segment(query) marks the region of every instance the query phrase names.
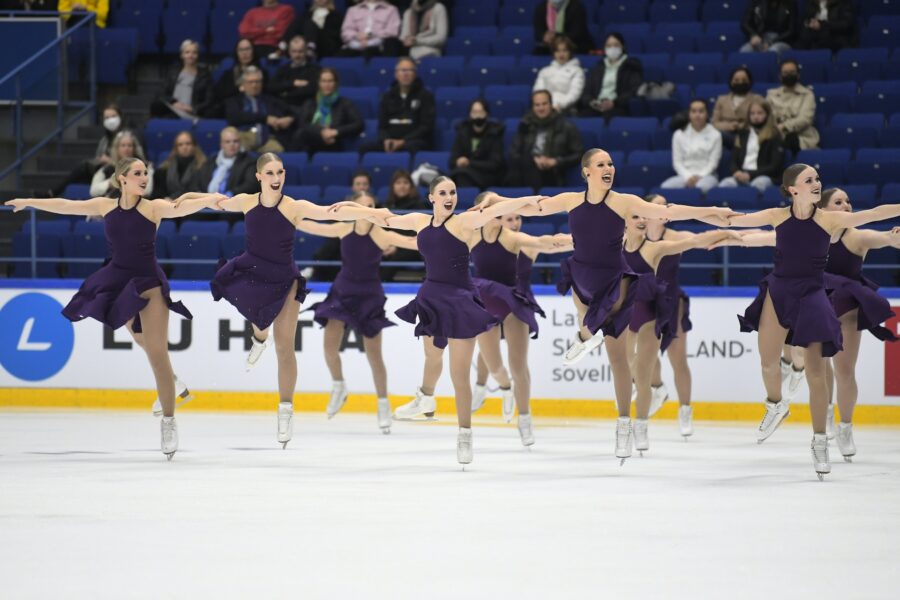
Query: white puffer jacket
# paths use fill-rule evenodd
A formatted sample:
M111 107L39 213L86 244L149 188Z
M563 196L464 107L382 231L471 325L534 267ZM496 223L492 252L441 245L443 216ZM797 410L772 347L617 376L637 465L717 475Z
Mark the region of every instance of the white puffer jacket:
M551 92L553 106L559 110L564 110L574 105L580 97L585 83L584 72L577 58L573 58L566 63L561 65L554 60L550 65L540 70L534 85L533 91L545 89Z

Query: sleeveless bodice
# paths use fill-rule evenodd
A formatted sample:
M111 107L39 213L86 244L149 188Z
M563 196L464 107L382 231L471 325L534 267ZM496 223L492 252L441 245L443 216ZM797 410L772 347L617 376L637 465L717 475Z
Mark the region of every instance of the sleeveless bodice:
M843 242L843 233L841 239L830 245L827 262L825 268L826 272L854 279L860 279L864 260L862 257L850 251Z
M511 287L516 285L517 271L517 255L510 252L500 243L499 238L503 233L502 228L497 238L492 242L486 241L482 232L481 241L471 250L471 257L474 264L476 277L491 280Z
M776 245L774 255L774 268L773 273L776 277L799 278L815 278L822 279L828 258L830 244L830 235L814 221L815 209L810 217L802 220L795 217L792 205L790 217L776 228Z
M596 205L587 201L587 191L585 191L585 201L569 212L568 221L574 244L573 258L578 262L595 266L609 268L622 268L622 247L625 225L624 220L609 207L606 201L608 194Z
M104 216L104 229L109 251L110 262L117 267L137 271L142 273L153 274L156 270L156 252L155 245L157 230L156 224L149 220L137 210L137 205L131 209L124 209L119 205Z
M354 227L353 231L340 240L342 266L339 274L339 278L355 281L363 281L380 280L379 268L382 257L382 251L374 241L369 234L358 234Z
M449 232L445 227L446 221L441 226L435 226L433 216L431 223L417 234L417 244L426 266L426 280L441 283L452 285L468 289L472 288L469 264L470 253L467 245Z
M250 254L275 264L292 264L294 260L294 242L297 228L278 210L283 196L274 207L265 207L258 199L258 204L245 214L246 236L246 251Z
M637 274L652 273L653 271L651 267L641 255L640 250L646 242L646 240L644 240L637 249L631 252L627 251L623 247L622 252L624 256L625 260L632 271Z

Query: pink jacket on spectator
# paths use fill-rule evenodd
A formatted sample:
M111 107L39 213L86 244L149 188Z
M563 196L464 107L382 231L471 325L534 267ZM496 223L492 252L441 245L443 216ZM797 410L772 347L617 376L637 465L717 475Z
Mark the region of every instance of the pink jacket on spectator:
M244 16L239 26L239 33L241 37L248 38L254 45L277 46L287 29L294 19L294 8L287 4L279 4L273 7L256 7L249 10ZM270 31L266 31L269 26L274 28Z
M395 38L399 36L401 22L399 13L396 7L382 1L370 8L368 2L363 2L348 9L341 30L341 38L345 45L357 48L361 47L358 40L360 33L369 32L369 40L365 46L379 45L384 38Z

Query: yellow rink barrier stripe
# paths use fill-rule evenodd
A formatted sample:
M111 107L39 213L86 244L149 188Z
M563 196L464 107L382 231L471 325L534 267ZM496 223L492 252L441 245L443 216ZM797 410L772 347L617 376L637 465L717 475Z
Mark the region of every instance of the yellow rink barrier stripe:
M153 391L141 390L79 389L57 388L0 388L0 408L76 408L129 410L149 410L156 395ZM277 394L270 392L201 391L193 392L195 398L178 410L201 411L267 411L276 409ZM547 399L532 399L532 409L536 417L545 417L583 419L613 419L617 415L613 400ZM742 403L732 402L694 402L694 418L698 420L737 421L759 421L764 412L761 402ZM854 422L859 424L900 425L900 406L860 405L855 409ZM328 393L297 393L295 397L295 410L306 412L324 412L328 401ZM342 410L347 412L376 413L376 397L370 394L352 395ZM455 407L452 397L438 397L438 413L448 417L455 416ZM655 418L677 419L678 402L669 400ZM478 415L500 416L500 400L489 398ZM809 408L804 403L791 406L792 419L809 421ZM395 407L410 400L409 396L393 396L390 403Z

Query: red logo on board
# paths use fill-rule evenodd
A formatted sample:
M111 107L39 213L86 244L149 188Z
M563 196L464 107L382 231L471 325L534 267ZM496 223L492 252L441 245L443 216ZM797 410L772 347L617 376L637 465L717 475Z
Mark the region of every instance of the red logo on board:
M885 343L885 359L884 370L885 374L884 387L886 396L900 396L900 342ZM889 329L896 335L900 326L900 307L891 307L895 315L884 324Z

